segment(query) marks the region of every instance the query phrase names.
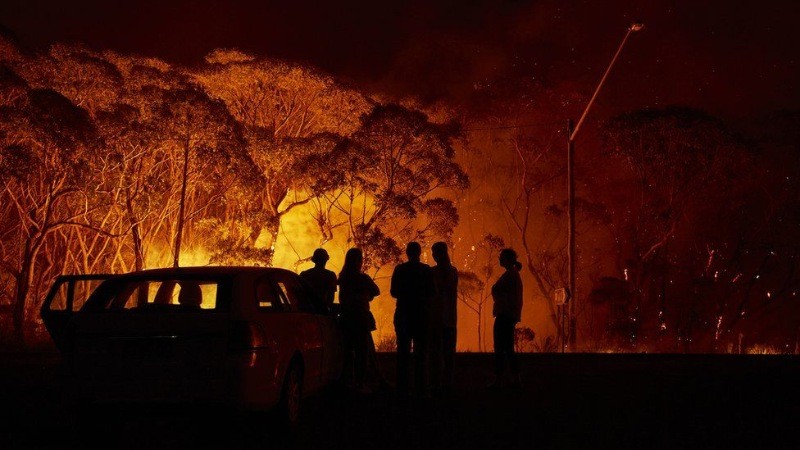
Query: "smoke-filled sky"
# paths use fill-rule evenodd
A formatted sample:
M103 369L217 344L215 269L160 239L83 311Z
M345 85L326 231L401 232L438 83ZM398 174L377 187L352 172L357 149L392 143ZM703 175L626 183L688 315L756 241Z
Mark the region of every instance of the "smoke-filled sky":
M345 0L334 2L303 0L280 2L269 1L177 0L114 1L6 0L0 4L0 23L16 35L24 46L41 47L57 41L82 42L94 47L161 57L170 61L191 64L215 47L236 47L259 54L307 62L357 84L396 95L459 101L468 97L475 84L516 77L532 77L554 83L566 82L589 94L632 20L642 19L646 29L632 37L600 100L610 111L678 103L699 107L721 116L738 117L797 107L800 100L795 21L800 9L796 1L738 2L719 0L698 2L658 0L630 1L496 1L492 0L384 1Z

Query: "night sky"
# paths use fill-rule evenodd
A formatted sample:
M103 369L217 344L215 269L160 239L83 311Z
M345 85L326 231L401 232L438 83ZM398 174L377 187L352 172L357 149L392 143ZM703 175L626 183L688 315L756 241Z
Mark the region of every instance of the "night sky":
M457 104L469 97L474 85L531 76L550 84L567 83L589 95L632 19L641 19L647 25L644 31L632 36L599 101L610 112L641 107L674 104L691 105L728 118L761 115L777 109L796 108L799 104L796 24L800 3L793 1L743 2L717 1L561 1L517 2L441 0L437 1L339 1L235 2L207 0L147 1L134 2L112 1L6 0L0 4L0 23L14 34L25 47L40 48L54 42L83 42L91 47L160 57L172 62L191 64L216 47L236 47L253 53L313 64L345 80L372 90L398 96L414 95L427 100L446 100Z

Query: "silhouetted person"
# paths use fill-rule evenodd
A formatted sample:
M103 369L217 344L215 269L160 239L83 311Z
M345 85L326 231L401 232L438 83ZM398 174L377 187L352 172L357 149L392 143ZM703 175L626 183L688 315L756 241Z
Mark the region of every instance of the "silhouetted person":
M430 363L431 385L436 389L448 391L452 388L453 378L453 367L456 348L457 328L457 297L458 271L451 263L446 243L437 241L432 247L432 255L437 264L432 268L433 278L435 286L435 294L432 298L430 309L431 316L430 331Z
M415 365L414 371L415 389L419 395L427 395L427 370L426 366L427 350L426 335L429 322L429 313L428 304L435 291L431 270L429 266L420 262L421 250L420 243L412 242L407 245L406 252L408 261L397 266L393 273L391 283L391 295L396 298L396 306L394 321L397 340L397 388L400 394L404 395L409 393L410 364L412 345L413 349Z
M489 387L497 387L501 385L506 369L506 364L510 365L513 378L512 384L519 387L521 384L519 363L515 352L514 343L515 326L521 320L522 302L522 282L519 272L522 266L517 260L517 256L514 250L507 248L500 252L499 263L506 270L492 287L494 325L495 379Z
M316 296L323 304L326 308L330 308L334 301L334 297L337 287L337 278L335 273L325 268L326 264L329 259L327 251L321 248L317 248L310 259L316 265L312 268L301 272L300 276Z
M372 346L371 331L376 329L375 319L371 313L369 304L380 292L379 288L369 276L362 272L363 254L359 248L351 248L346 254L344 264L338 279L340 290L339 298L341 306L341 323L345 340L345 370L348 371L353 366L354 387L359 390L365 390L364 382L366 366L366 360L370 344Z
M182 306L194 309L200 309L202 302L202 291L198 283L190 281L184 281L180 283L180 290L178 296L178 304Z

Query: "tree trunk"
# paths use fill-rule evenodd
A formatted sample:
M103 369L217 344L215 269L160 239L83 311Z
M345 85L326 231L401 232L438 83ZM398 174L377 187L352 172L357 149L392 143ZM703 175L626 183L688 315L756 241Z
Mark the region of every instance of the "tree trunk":
M272 266L274 259L275 252L277 240L280 232L281 217L277 213L267 218L265 228L269 234L271 239L270 244L270 249L269 260L265 262L267 266Z
M484 342L485 340L484 335L485 333L483 329L482 318L483 320L483 305L481 305L479 309L479 321L478 325L479 343L479 351L485 351L485 347Z
M189 158L189 142L187 138L184 146L183 169L180 200L179 207L179 211L175 241L174 258L173 267L179 267L179 261L184 223L185 209L185 204L187 185Z
M23 256L19 274L16 278L15 301L12 313L12 318L15 340L20 347L25 346L25 316L28 296L32 282L33 274L33 260L35 256L35 251L31 248L31 244L27 242Z
M129 220L131 224L131 232L133 241L135 264L135 271L141 271L144 267L143 248L139 223L134 211L133 204L129 190L126 190L126 207Z

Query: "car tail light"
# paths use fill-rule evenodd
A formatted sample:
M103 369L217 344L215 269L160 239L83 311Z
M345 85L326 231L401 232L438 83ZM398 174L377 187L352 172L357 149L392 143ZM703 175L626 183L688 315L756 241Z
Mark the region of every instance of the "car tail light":
M231 324L229 341L228 346L229 350L250 350L263 347L265 346L265 340L263 330L259 324L249 321L233 321Z

